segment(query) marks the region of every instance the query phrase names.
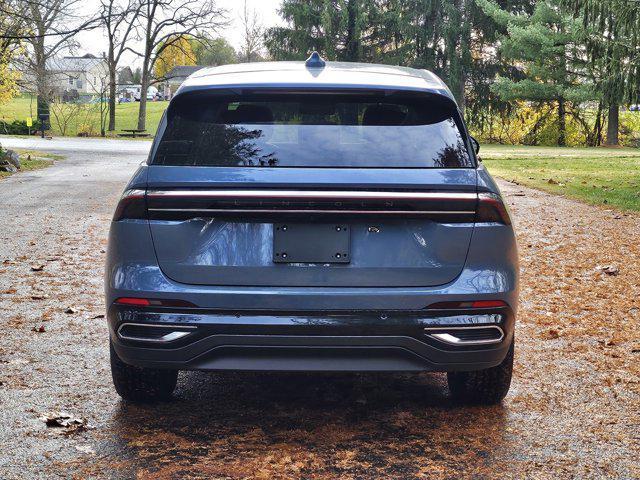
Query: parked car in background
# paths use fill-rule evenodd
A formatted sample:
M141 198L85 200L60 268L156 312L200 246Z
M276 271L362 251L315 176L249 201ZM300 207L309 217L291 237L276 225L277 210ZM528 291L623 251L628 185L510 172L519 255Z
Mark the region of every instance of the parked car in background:
M154 100L155 96L158 95L158 90L157 88L153 86L149 86L147 90L147 97L146 97L148 101ZM134 100L138 102L140 101L141 93L141 88L142 87L138 86L135 91L134 95Z
M161 122L148 159L131 179L116 209L110 231L105 283L113 380L118 393L127 400L144 401L167 398L174 390L179 370L447 372L449 388L455 399L496 404L508 393L512 374L515 324L518 296L518 258L512 223L497 186L477 157L478 144L470 137L451 92L439 78L428 71L380 65L325 62L315 53L308 61L225 66L197 71L178 90Z

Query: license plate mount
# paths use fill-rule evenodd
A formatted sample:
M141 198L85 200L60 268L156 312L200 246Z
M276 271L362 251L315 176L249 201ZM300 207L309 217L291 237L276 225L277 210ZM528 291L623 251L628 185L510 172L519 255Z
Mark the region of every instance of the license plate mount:
M331 263L346 264L351 261L350 243L351 229L350 225L345 224L305 223L278 223L273 225L273 263Z

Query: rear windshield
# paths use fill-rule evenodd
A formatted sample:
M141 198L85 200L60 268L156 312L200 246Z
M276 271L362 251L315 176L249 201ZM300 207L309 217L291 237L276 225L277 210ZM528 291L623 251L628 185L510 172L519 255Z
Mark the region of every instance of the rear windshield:
M159 165L188 166L381 168L460 168L473 166L466 147L451 103L438 97L402 97L378 95L290 94L263 95L248 96L187 95L174 101L167 112L166 124L151 163Z

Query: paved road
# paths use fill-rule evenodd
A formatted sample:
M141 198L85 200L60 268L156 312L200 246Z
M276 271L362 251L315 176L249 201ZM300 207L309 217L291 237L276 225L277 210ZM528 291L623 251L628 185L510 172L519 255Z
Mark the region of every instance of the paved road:
M519 234L523 271L522 303L517 334L516 372L512 391L502 406L465 408L451 405L443 375L273 375L188 373L181 376L174 402L142 407L123 404L112 390L108 365L107 334L102 305L102 272L109 220L117 197L136 165L143 160L150 143L125 141L16 139L0 137L3 146L46 150L68 156L48 169L14 175L0 183L0 478L497 478L639 478L640 309L640 218L551 196L505 183L501 185L513 210ZM47 428L40 416L62 411L89 422L90 429ZM595 267L612 263L621 269L617 277L601 273Z

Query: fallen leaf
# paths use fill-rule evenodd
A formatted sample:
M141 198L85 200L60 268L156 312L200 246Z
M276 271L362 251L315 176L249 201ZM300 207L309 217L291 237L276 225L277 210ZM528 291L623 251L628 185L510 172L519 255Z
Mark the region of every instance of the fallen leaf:
M49 412L39 418L46 423L47 428L62 428L66 430L62 432L65 435L69 435L77 432L86 430L88 427L87 420L75 417L65 412Z
M89 445L77 445L76 444L75 449L82 453L89 454L95 454L95 450Z
M608 265L604 266L597 266L596 269L606 274L611 276L615 276L619 274L619 269L617 266L611 265Z
M18 291L14 288L10 288L6 290L2 293L7 294L14 294Z
M560 333L559 330L555 329L549 329L546 333L547 337L551 339L556 339L560 337Z
M558 182L551 178L550 178L547 183L553 185L558 185Z
M31 270L34 271L41 271L43 270L45 266L42 264L38 265L31 265Z

